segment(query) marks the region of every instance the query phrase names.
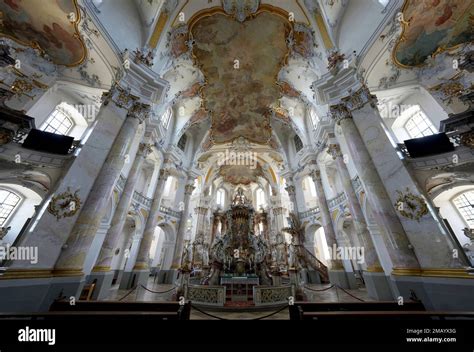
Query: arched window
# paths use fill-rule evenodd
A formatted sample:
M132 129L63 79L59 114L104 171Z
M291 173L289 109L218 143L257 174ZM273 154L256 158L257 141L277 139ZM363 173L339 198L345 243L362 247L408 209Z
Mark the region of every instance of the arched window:
M225 191L222 189L218 189L216 193L216 204L221 207L223 208L225 205Z
M298 135L295 135L294 137L294 141L296 152L298 152L303 149L303 143Z
M435 127L432 123L424 113L419 106L416 106L406 112L412 115L408 119L405 125L405 128L411 138L418 138L435 134L437 131Z
M48 118L41 127L41 130L52 133L56 134L65 135L70 131L74 125L73 119L62 109L58 106Z
M474 228L474 191L468 191L459 195L452 200L455 206L458 210L470 228Z
M10 191L6 189L0 188L0 226L4 225L9 217L14 211L21 201L21 197L15 193Z
M166 197L170 196L171 192L171 188L173 183L174 178L175 177L171 176L167 178L164 188L163 193L164 196Z
M307 188L305 189L309 190L310 196L312 197L317 197L316 190L314 182L311 177L307 176L305 180L305 181Z
M260 188L259 187L256 191L256 204L258 209L262 207L265 207L266 204L265 195L264 191Z
M184 153L185 149L187 140L187 135L185 134L183 134L179 140L177 145L179 149L181 149Z
M311 109L310 112L310 116L313 127L314 128L316 128L319 122L319 117L317 115L315 110L313 109Z
M170 122L172 114L172 111L169 107L163 115L161 119L161 124L164 129L168 129Z

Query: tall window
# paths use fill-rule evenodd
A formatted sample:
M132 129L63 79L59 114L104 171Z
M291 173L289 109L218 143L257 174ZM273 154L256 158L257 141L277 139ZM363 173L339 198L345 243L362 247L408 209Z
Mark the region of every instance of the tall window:
M185 134L184 133L178 142L178 145L177 145L179 149L181 149L184 153L185 149L187 140L187 135Z
M225 191L222 189L218 189L216 193L216 204L223 208L225 205Z
M453 199L454 204L465 220L470 228L474 228L474 191L468 191L460 195Z
M62 135L66 135L70 131L74 124L72 119L63 111L60 109L56 108L41 127L41 130L48 132Z
M310 112L310 116L313 127L316 128L317 124L318 126L319 121L319 117L317 115L315 110L313 109L311 109Z
M256 190L256 204L258 209L265 206L265 195L264 191L260 188Z
M171 108L168 108L164 114L163 115L161 119L161 124L164 129L168 129L170 123L172 112Z
M308 188L306 189L309 189L309 194L310 192L311 197L315 197L317 196L316 191L315 185L311 177L307 176L305 180Z
M171 192L171 189L173 182L174 177L172 176L171 176L167 178L164 188L163 193L163 195L167 197L170 196Z
M303 149L303 143L298 135L295 135L294 140L294 141L296 152L298 152Z
M19 204L21 197L14 193L8 190L4 189L0 189L0 226L3 226L6 222L8 218Z
M435 134L437 131L432 123L418 106L411 115L411 116L408 120L405 125L405 129L406 129L411 138L418 138Z

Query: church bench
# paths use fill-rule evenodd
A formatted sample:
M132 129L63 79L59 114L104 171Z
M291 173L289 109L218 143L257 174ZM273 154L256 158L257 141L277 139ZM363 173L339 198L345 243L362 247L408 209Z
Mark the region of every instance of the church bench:
M189 320L191 307L190 302L180 305L179 302L132 302L110 301L85 301L77 300L73 306L68 300L59 300L52 303L50 308L50 312L120 312L134 312L161 313L170 315L170 319L177 318L180 320Z
M348 302L342 303L330 302L326 303L308 302L294 302L294 305L290 305L289 309L290 319L293 320L302 320L307 313L318 312L337 312L352 311L356 312L371 311L424 311L425 309L421 302L406 302L402 305L399 305L398 302L392 301L384 301L380 302L374 301L376 302Z

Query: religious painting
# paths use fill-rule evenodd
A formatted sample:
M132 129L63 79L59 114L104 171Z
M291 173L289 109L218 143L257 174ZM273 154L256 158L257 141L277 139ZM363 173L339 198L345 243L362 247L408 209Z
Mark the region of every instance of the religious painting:
M264 172L259 162L255 169L244 165L224 165L220 167L218 174L223 177L224 181L236 185L240 184L247 185L253 182L257 182L259 176L264 177Z
M190 30L194 39L193 54L197 64L206 78L207 84L201 91L205 107L211 114L211 139L216 143L225 143L241 137L258 144L267 144L272 136L268 110L281 96L280 87L276 84L278 75L289 53L286 40L290 30L290 25L285 19L267 12L263 12L253 18L241 23L230 17L223 14L217 14L199 19Z
M4 36L12 39L24 45L32 46L40 50L50 58L56 64L68 66L73 66L81 64L86 56L86 49L79 35L77 28L77 24L80 14L75 0L2 0L0 4L0 36Z
M474 40L474 32L473 28L474 20L474 3L471 1L459 0L407 0L403 8L403 31L402 35L394 49L394 59L396 63L404 67L414 67L423 65L428 57L434 54Z

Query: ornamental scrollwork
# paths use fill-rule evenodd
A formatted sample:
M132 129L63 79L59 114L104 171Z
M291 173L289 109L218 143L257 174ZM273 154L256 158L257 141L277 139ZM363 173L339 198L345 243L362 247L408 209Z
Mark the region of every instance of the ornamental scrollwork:
M76 190L73 194L68 187L66 191L57 195L53 196L48 206L48 212L55 216L59 221L61 218L72 217L77 213L81 206L81 201L78 195L79 190Z
M398 197L396 201L395 205L397 209L401 215L412 220L418 220L428 213L428 208L426 202L423 197L415 195L407 188L405 193L397 190Z

